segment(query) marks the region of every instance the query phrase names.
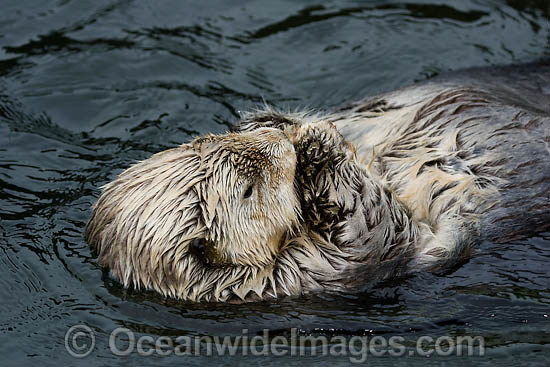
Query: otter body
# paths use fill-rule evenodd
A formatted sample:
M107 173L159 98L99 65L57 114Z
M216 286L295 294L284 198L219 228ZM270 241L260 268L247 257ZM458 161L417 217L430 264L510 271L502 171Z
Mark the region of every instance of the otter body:
M550 229L550 66L541 64L511 68L479 69L409 87L347 106L328 114L282 113L268 109L244 115L236 132L202 138L158 154L130 168L105 187L84 233L89 243L98 252L100 263L110 268L114 277L128 287L152 289L166 296L193 301L248 301L322 291L357 292L379 281L418 271L441 271L469 257L482 239L505 242Z
M461 210L482 213L480 233L482 238L497 242L505 242L533 234L534 229L542 231L550 229L550 69L548 65L533 64L525 66L473 70L417 86L409 87L350 106L333 117L338 130L356 146L359 159L364 164L370 164L374 173L385 180L414 213L416 217L437 220L437 202L463 206Z

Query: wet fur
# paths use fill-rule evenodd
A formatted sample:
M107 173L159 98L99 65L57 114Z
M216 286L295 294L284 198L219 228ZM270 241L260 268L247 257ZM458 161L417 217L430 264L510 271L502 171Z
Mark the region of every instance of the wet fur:
M202 138L157 155L128 169L106 187L97 203L85 233L88 241L98 252L100 263L110 268L114 276L128 287L153 289L167 296L194 301L246 301L319 291L359 291L379 281L416 271L439 271L468 258L482 239L504 242L550 229L550 67L542 63L512 68L480 69L458 74L458 78L443 78L358 102L328 114L284 113L267 109L243 115L238 133ZM263 143L262 137L254 140L258 133L273 135L277 128L293 138L296 160L291 175L294 187L285 187L277 179L269 192L278 199L259 209L264 218L259 227L248 232L248 224L238 224L239 212L229 213L231 206L223 201L243 189L239 183L246 174L236 172L239 167L258 160L245 158L234 161L247 146ZM262 165L252 165L271 178L279 160L270 158L269 149L264 147ZM255 246L247 246L244 235L229 230L246 228L249 239L256 239ZM238 244L220 240L230 232ZM252 139L243 145L243 136ZM268 235L262 238L262 226Z

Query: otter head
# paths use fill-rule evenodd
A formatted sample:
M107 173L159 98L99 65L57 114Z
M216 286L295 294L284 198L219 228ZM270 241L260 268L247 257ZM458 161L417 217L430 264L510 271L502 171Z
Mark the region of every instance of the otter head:
M219 290L231 283L230 278L239 272L239 265L260 268L270 263L278 253L281 240L296 225L299 212L298 203L294 190L294 178L296 159L294 148L286 134L274 128L262 128L255 131L200 137L190 143L158 153L121 173L117 179L107 185L94 207L92 215L86 228L85 237L98 254L100 263L110 268L112 275L126 286L154 289L165 295L186 299L220 299L227 296ZM223 277L228 283L216 283Z
M199 246L204 247L204 254L209 262L215 265L227 265L234 264L263 266L270 263L279 250L280 243L286 233L294 227L297 221L299 206L294 190L294 176L296 164L296 155L292 143L282 131L271 128L263 128L250 132L236 133L198 138L191 145L200 155L207 179L201 186L202 211L205 230L203 240L198 242Z

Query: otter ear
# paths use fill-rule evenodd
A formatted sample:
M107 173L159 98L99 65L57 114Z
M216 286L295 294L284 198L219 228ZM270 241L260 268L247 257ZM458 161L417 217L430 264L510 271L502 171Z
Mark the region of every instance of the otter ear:
M215 216L216 207L217 207L219 200L219 194L213 190L209 190L207 200L206 210L204 213L205 224L208 229L210 229Z

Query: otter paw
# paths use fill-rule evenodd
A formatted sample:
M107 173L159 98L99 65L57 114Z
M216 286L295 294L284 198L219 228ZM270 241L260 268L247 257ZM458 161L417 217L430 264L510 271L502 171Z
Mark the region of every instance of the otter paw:
M303 125L295 128L292 140L295 146L298 159L302 164L318 164L330 162L339 162L343 160L349 160L355 157L356 150L353 144L347 141L336 128L334 124L328 121L322 121L322 122Z

